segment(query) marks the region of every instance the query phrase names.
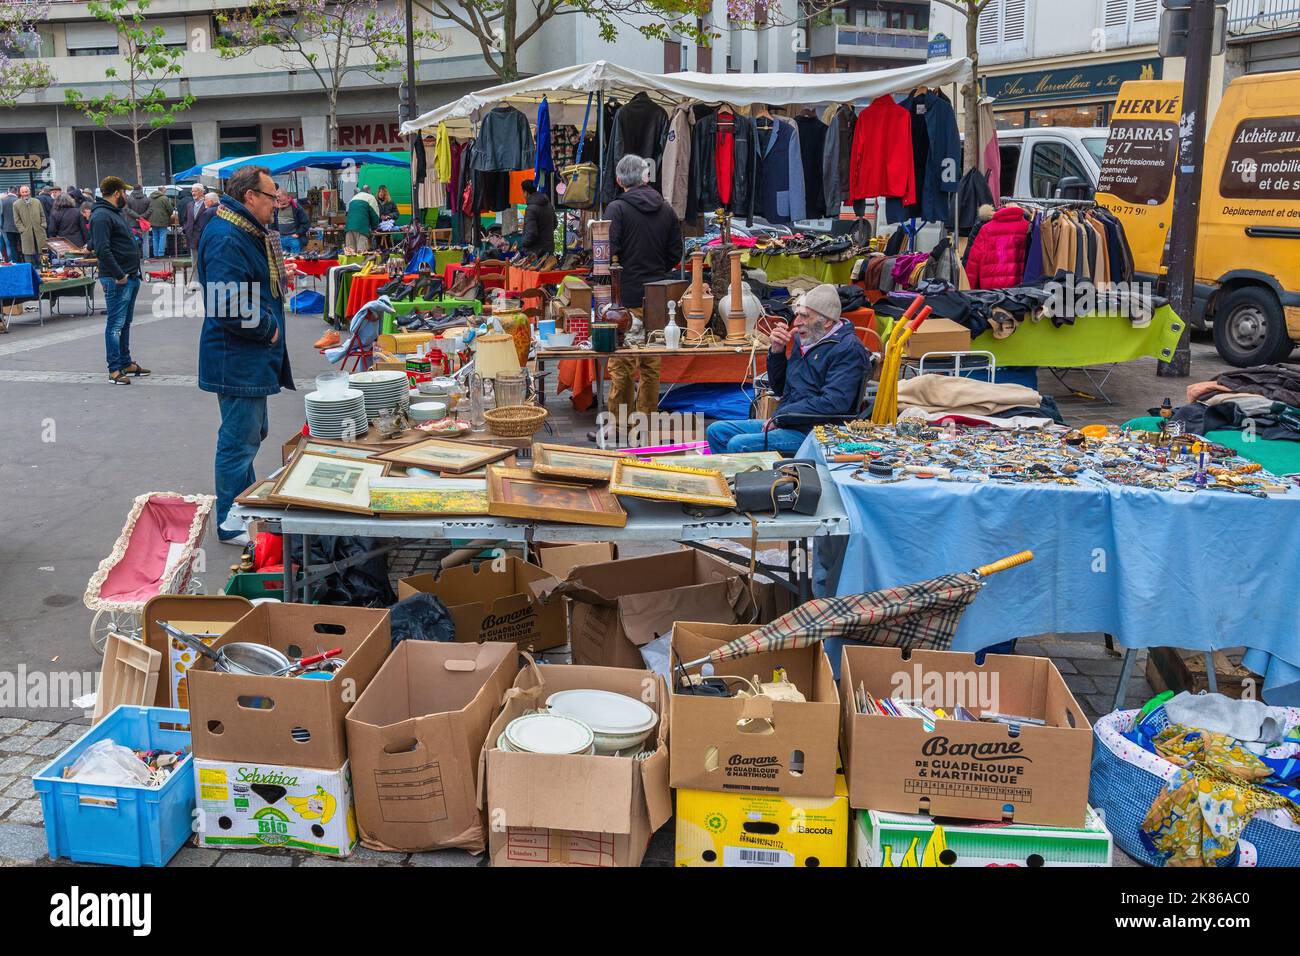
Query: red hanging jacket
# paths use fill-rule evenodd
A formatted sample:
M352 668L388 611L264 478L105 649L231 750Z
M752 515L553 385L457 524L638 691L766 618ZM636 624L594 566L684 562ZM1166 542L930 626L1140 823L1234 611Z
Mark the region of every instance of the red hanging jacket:
M907 205L916 204L916 184L911 132L912 120L910 113L887 94L878 98L860 112L855 123L850 161L849 200L853 201L881 196L899 198Z

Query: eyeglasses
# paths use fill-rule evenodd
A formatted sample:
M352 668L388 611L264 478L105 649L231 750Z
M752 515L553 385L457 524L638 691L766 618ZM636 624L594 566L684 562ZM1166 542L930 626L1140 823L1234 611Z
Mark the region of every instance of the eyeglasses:
M259 194L267 197L273 200L277 200L277 194L273 193L268 193L264 191L259 189L252 190Z

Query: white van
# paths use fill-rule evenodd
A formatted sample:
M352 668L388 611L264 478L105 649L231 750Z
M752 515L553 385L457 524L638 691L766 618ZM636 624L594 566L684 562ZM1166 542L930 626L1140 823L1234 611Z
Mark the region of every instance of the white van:
M1001 161L1001 197L1042 199L1061 198L1091 198L1097 185L1101 162L1109 134L1109 128L1036 127L998 131L998 138Z

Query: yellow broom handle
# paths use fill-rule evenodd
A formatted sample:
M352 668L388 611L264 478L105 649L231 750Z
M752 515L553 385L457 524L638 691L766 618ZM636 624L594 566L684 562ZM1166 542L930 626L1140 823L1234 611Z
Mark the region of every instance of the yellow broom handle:
M1003 558L992 563L977 568L975 572L981 576L986 576L1021 565L1033 560L1034 556L1033 551L1027 550Z

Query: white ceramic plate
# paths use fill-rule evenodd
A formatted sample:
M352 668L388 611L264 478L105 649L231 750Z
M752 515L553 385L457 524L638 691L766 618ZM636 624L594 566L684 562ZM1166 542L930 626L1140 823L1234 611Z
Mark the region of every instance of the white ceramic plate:
M658 721L658 717L651 707L627 695L595 689L575 689L555 693L547 700L547 707L553 713L573 718L589 725L596 734L615 736L631 736L648 732Z
M349 376L349 383L353 385L366 385L375 386L395 383L407 379L406 373L398 370L375 371L354 373Z
M360 389L348 388L344 394L339 397L333 398L327 398L322 396L319 390L310 393L305 397L305 401L310 404L336 405L340 403L364 398L364 393Z
M525 715L510 722L505 729L506 740L513 749L525 752L555 754L578 754L586 752L594 746L594 735L590 727L576 719L556 714L537 713Z

